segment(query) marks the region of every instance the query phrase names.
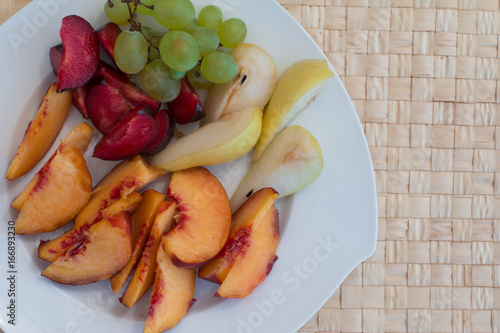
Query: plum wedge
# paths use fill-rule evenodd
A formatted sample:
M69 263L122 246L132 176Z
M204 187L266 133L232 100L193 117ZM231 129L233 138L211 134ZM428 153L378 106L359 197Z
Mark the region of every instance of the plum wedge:
M159 129L158 123L143 107L130 112L126 115L105 135L101 139L95 147L93 156L105 160L118 160L132 157L140 153L149 146L152 141L157 137Z
M112 22L108 22L103 28L99 29L96 33L97 37L102 48L114 63L114 47L116 40L118 36L122 31L118 25Z
M76 15L71 15L63 18L60 33L61 40L63 45L61 62L58 70L57 77L58 80L57 87L58 92L79 87L87 83L95 75L99 60L99 43L94 30L90 23L81 17Z
M97 84L101 80L97 79L92 79L83 85L75 88L71 90L73 100L73 104L82 115L85 119L89 119L89 115L87 110L86 103L87 97L93 85ZM63 48L63 44L58 44L50 49L49 53L50 61L56 78L62 61Z
M186 76L181 80L181 89L179 94L177 98L167 104L169 112L173 115L175 122L179 124L188 124L186 123L197 121L205 117L205 112L202 104L198 95L193 87L189 82Z
M156 114L159 109L161 103L149 97L146 93L133 83L118 70L101 60L96 72L96 77L104 79L107 85L111 86L120 90L125 97L137 107L145 105L149 107L153 114Z
M91 88L86 100L86 105L87 111L91 120L94 125L101 133L105 134L109 132L121 118L134 108L134 105L117 89L108 85L102 84L98 84Z

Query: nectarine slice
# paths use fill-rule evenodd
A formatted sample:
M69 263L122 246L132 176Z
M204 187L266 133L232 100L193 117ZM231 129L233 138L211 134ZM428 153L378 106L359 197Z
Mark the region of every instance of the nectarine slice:
M42 275L58 283L74 285L81 285L88 284L108 278L123 268L129 259L131 252L131 234L130 215L127 213L121 213L112 217L103 220L97 223L84 233L84 237L81 242L74 244L64 255L59 257L42 272Z
M124 268L118 273L110 278L111 287L115 294L120 290L135 266L141 255L147 240L157 212L160 206L165 199L165 195L158 192L152 189L142 192L142 201L138 208L131 217L132 225L132 240L133 248L131 257Z
M153 284L155 275L156 265L156 254L163 234L169 231L174 226L175 222L174 215L176 211L176 205L173 203L168 201L164 201L159 208L152 227L146 244L131 280L124 294L120 299L121 303L128 307L132 307L146 292Z
M91 140L93 131L89 124L83 123L72 130L49 160L34 177L23 192L13 201L12 207L21 211L15 223L16 233L21 234L33 234L43 232L49 232L57 229L74 218L90 199L92 191L92 180L83 155Z
M75 219L75 226L80 226L93 221L98 218L103 209L104 209L119 199L126 197L133 192L147 185L166 173L165 171L150 166L145 162L143 158L139 156L125 160L119 164L107 175L99 182L95 188L90 201Z
M162 170L148 166L140 156L136 157L123 161L101 180L95 188L90 200L87 204L74 219L74 225L72 230L51 241L45 242L41 242L38 251L39 258L49 261L53 261L59 256L66 252L69 246L79 239L81 233L86 230L92 225L106 217L111 216L125 210L131 212L135 211L141 199L139 194L134 192L140 188L150 183L166 173Z
M274 205L271 206L262 220L258 225L253 225L249 228L243 228L239 229L238 233L244 240L244 244L234 264L220 286L215 295L222 298L243 298L252 292L257 286L263 282L270 272L277 257L275 254L279 239L279 215Z
M124 198L121 198L116 201L101 211L99 215L93 220L80 226L76 226L74 225L72 229L64 233L60 236L50 241L41 241L38 248L38 255L41 259L52 262L67 251L71 247L76 243L80 242L84 236L86 231L93 225L103 219L113 216L122 212L132 213L137 209L142 199L140 193L134 192Z
M172 255L172 261L177 267L186 268L197 268L215 256L222 248L228 237L231 223L231 212L227 195L224 188L216 177L204 167L195 167L173 173L168 190L169 197L178 204L179 220L175 227L167 234L165 242Z
M193 298L195 289L196 271L188 269L182 269L175 266L171 261L171 255L162 241L157 253L157 267L155 279L150 300L150 304L145 326L143 333L151 333L162 332L172 328L178 324L196 300Z
M244 206L233 214L231 227L229 236L224 246L217 256L201 267L198 272L198 276L203 279L220 284L223 282L230 270L238 259L238 257L244 253L249 245L250 235L251 230L256 228L260 224L274 202L278 195L276 191L268 187L255 192L246 202Z
M10 180L17 179L28 172L43 158L54 142L60 131L71 107L72 99L71 92L56 93L56 83L52 83L43 97L37 113L33 120L29 126L14 158L6 173L6 178Z

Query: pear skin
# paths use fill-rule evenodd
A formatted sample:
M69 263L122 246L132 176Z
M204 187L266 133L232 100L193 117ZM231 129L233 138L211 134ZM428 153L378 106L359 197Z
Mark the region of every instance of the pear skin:
M177 141L169 145L162 151L152 156L150 160L151 165L164 170L171 172L187 169L192 167L219 164L225 163L236 159L242 156L252 149L260 135L262 120L262 109L258 107L252 107L226 115L215 122L204 125L197 130L181 138Z
M267 107L264 112L261 136L254 150L253 160L256 161L275 136L283 130L322 90L328 81L334 74L328 67L328 62L320 60L304 60L293 65L285 71L279 80Z
M276 66L271 56L265 51L256 45L248 43L240 43L229 53L235 60L237 64L237 75L230 81L224 84L213 85L210 90L204 106L206 117L201 121L206 124L215 121L226 115L243 109L250 106L263 107L268 103L276 84L277 78L277 71Z

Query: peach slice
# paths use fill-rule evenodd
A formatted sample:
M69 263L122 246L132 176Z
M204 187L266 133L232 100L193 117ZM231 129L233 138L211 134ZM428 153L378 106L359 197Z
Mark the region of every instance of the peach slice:
M237 245L239 254L234 264L220 286L215 295L216 297L227 298L243 298L252 292L257 286L263 282L270 272L277 257L275 254L279 239L279 215L274 204L267 212L261 222L248 228L244 227L240 228L237 233Z
M85 232L81 242L74 244L64 255L59 257L42 272L42 275L58 283L74 285L81 285L88 284L108 278L123 268L129 259L131 252L131 234L130 215L127 213L121 213L112 217L103 220L93 225L89 230Z
M165 243L172 255L172 262L179 268L196 268L212 258L222 249L228 237L231 223L231 212L227 195L224 188L216 177L204 167L195 167L186 170L174 172L169 185L168 194L171 199L178 204L179 220L175 227L167 234Z
M198 272L198 276L203 279L216 283L221 284L239 257L247 250L249 243L251 230L258 227L278 196L278 193L273 189L268 187L260 190L253 194L246 202L244 207L235 212L232 218L232 223L230 233L225 245L215 258L210 261L200 268Z
M93 131L89 124L83 123L74 128L61 143L57 150L34 177L23 192L13 201L12 207L21 211L15 223L16 233L21 234L33 234L43 232L49 232L57 229L74 218L90 199L92 191L92 180L83 155L91 140Z
M42 99L37 113L33 120L29 126L14 158L6 174L6 178L10 180L17 179L28 172L43 158L54 142L60 131L71 107L72 99L71 91L60 93L56 93L56 82L49 85L47 92Z
M115 294L120 290L138 261L145 246L147 240L157 212L160 206L165 199L165 195L151 189L142 193L142 202L132 216L132 241L133 247L131 257L125 267L118 273L110 278L111 287Z
M166 173L162 170L148 166L140 156L137 156L120 163L107 175L96 186L89 202L74 219L74 225L72 230L49 242L41 242L38 253L40 258L48 261L52 261L66 251L68 247L72 245L81 233L92 225L106 217L111 216L122 210L133 211L137 208L140 200L140 195L134 192L140 188L150 183Z
M119 164L107 175L99 182L95 188L90 201L75 219L75 226L80 226L99 217L101 211L120 198L124 198L133 192L145 186L154 181L166 173L165 171L149 166L141 156L136 156L123 161Z
M164 201L159 208L149 236L146 244L136 268L133 276L124 294L120 299L121 303L128 307L132 307L146 292L153 284L155 275L156 266L156 254L163 234L169 231L174 226L175 222L174 215L176 211L176 205L173 203L168 201Z
M178 324L196 300L193 299L195 288L196 270L183 269L176 267L171 261L171 255L164 243L164 238L162 238L162 243L157 252L157 267L155 279L151 296L149 309L143 333L151 333L162 332L172 328Z
M103 219L113 216L122 212L132 213L137 209L142 199L140 193L134 192L124 198L122 198L113 203L106 208L98 215L96 219L79 227L74 225L72 229L64 233L60 236L50 241L41 241L38 248L38 254L39 258L50 262L54 261L60 256L67 252L74 244L82 241L86 233L91 226Z

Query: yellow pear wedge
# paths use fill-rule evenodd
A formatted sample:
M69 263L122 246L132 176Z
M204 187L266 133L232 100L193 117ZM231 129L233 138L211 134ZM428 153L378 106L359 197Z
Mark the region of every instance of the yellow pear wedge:
M264 107L268 103L276 84L277 78L277 71L276 66L271 56L261 48L253 44L247 43L240 43L229 53L235 60L237 64L237 75L230 81L224 84L217 84L212 86L207 97L204 107L206 115L201 122L208 123L215 121L223 116L250 106Z
M263 188L270 187L276 190L279 194L278 198L292 194L309 185L321 174L323 167L323 158L321 149L319 143L310 132L300 126L290 126L277 135L268 146L257 161L253 164L237 188L230 201L232 212L236 211L247 199L250 195Z
M279 80L264 113L261 136L254 150L253 160L256 161L273 138L287 126L308 104L312 100L320 93L328 81L335 74L329 69L326 61L318 60L303 60L293 65L285 71Z
M242 156L252 149L259 138L262 124L262 108L258 107L251 107L230 114L223 117L217 121L205 125L193 132L172 143L160 152L152 156L150 162L152 165L170 172L186 169L192 167L226 163Z

